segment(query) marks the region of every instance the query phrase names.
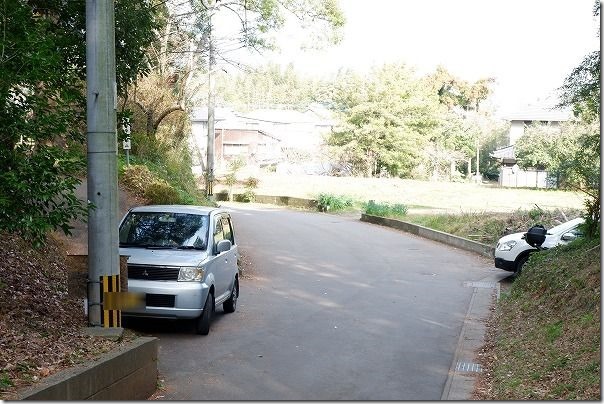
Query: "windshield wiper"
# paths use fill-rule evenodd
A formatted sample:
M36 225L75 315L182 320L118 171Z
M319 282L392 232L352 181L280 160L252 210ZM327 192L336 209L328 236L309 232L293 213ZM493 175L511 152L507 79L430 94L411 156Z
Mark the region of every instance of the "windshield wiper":
M173 249L177 247L171 246L162 246L150 244L136 244L120 243L119 246L121 248L136 248L157 249Z
M201 246L193 246L187 245L189 246L179 246L175 248L180 249L188 249L201 250L205 250L205 247Z

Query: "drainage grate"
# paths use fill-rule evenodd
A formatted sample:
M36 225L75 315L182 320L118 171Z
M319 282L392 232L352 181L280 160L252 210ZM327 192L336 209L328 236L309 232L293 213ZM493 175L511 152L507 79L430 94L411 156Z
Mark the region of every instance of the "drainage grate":
M472 363L458 362L455 370L461 372L471 372L480 373L482 372L482 368L480 364Z
M498 283L496 282L464 282L464 287L468 287L485 288L492 288L492 289L496 288Z

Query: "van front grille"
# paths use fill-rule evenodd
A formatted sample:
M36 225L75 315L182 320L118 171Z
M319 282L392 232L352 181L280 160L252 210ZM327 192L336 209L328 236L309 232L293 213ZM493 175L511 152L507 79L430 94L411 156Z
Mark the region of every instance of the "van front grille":
M178 280L179 268L171 267L148 266L136 265L132 265L128 264L128 279L151 280Z

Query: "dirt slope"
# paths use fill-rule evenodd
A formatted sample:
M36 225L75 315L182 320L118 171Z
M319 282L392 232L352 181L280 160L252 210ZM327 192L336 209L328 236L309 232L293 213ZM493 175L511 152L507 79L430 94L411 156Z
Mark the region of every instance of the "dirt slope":
M89 359L93 359L132 338L131 332L126 333L124 340L115 342L83 335L82 330L87 324L82 301L69 295L68 284L68 272L65 260L65 254L87 254L87 226L85 222L73 222L73 233L70 237L58 232L50 235L47 246L39 250L33 249L30 244L11 234L0 234L0 330L0 400L15 399L18 390L58 371ZM130 207L146 203L133 196L124 189L119 190L119 211L122 216ZM77 189L76 195L86 201L86 180Z

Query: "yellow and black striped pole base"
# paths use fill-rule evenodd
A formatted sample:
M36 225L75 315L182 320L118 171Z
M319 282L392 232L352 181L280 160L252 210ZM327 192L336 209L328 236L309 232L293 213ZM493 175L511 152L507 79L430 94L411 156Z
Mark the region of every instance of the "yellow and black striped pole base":
M104 328L108 328L121 327L121 312L119 309L119 304L114 301L119 294L120 290L120 274L116 275L100 276L102 302L101 303L101 323Z

